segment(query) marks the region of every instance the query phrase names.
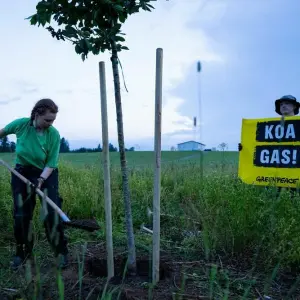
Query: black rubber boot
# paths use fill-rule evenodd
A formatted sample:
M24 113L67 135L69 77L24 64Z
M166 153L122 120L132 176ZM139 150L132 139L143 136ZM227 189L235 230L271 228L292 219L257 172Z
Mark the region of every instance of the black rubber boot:
M32 254L33 248L32 244L28 244L30 245L25 245L24 255L24 259L27 260L32 258Z
M13 260L11 266L14 271L18 269L18 268L24 264L25 260L25 254L23 249L23 245L17 245L16 249L16 253L13 258Z
M31 257L34 242L33 237L33 235L31 231L31 223L30 218L21 216L19 216L14 218L14 233L17 245L16 246L16 252L13 258L12 267L15 270L25 263L26 260Z
M69 263L68 254L60 254L56 257L57 261L57 268L60 269L64 269L68 267Z
M54 255L57 261L57 266L59 269L63 269L67 267L68 265L68 253L67 240L64 234L63 227L60 220L58 218L58 224L55 224L55 215L53 214L48 214L48 215L44 221L45 231L47 239L54 253Z

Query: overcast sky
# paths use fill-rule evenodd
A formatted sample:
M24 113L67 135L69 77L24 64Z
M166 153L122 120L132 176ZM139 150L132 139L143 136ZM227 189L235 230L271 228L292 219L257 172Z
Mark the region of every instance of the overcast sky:
M275 117L274 100L285 94L291 94L300 98L299 76L300 72L300 21L299 16L300 0L159 0L153 13L145 12L131 16L122 30L126 33L126 45L131 49L120 55L129 94L125 91L122 76L121 81L126 147L138 145L141 150L153 150L154 121L155 63L156 48L163 47L163 79L162 144L164 150L178 143L194 139L205 144L207 148L214 147L225 141L231 150L236 150L239 141L242 118ZM101 140L101 116L98 65L99 61L105 61L108 97L109 135L111 142L117 147L117 131L112 72L108 54L96 56L91 55L84 63L71 44L53 39L49 33L41 27L30 26L28 21L24 19L34 13L37 1L31 0L4 1L1 7L0 30L1 39L0 58L0 127L19 117L29 116L34 103L42 97L50 97L58 104L60 111L54 125L70 143L71 148L83 146L96 146ZM201 118L200 131L193 132L193 116ZM196 66L199 59L202 64L202 71L199 77ZM201 117L198 111L201 98ZM10 140L15 140L14 136L9 136Z

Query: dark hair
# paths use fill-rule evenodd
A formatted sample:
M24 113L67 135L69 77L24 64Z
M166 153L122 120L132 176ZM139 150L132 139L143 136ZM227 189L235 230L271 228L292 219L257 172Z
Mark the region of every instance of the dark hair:
M35 117L36 112L37 113L40 115L41 115L45 114L48 109L51 113L57 113L58 111L58 107L54 102L53 100L46 98L38 101L33 108L31 112L31 121L33 121Z

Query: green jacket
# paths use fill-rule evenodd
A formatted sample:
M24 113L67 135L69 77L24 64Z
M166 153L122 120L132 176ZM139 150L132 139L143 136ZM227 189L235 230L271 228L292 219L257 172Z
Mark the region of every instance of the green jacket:
M19 118L6 125L4 128L5 135L15 134L17 138L16 149L16 158L15 162L24 166L29 165L42 169L46 167L53 168L58 168L58 163L60 148L60 135L57 129L52 126L45 130L43 135L38 135L35 128L31 123L30 118Z

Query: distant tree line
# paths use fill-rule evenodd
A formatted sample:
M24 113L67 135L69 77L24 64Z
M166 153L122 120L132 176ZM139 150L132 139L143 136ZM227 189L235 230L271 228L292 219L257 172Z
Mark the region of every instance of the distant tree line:
M81 147L77 149L71 150L70 151L69 142L64 138L65 137L61 138L60 151L62 153L77 153L98 152L102 152L102 148L100 144L95 148L91 148ZM109 144L109 151L112 152L118 152L118 151L117 147L114 147L114 145L110 143ZM125 150L128 151L135 151L135 148L133 147L130 148Z
M63 136L60 141L60 153L85 153L102 152L102 148L100 144L95 148L91 148L81 147L77 149L71 150L70 149L69 142ZM1 139L0 140L0 153L4 153L15 152L16 148L16 146L15 142L10 142L7 136ZM114 147L114 145L110 143L109 146L109 151L112 152L116 152L118 151L117 147ZM125 150L128 151L135 151L135 147L131 147L131 148Z

